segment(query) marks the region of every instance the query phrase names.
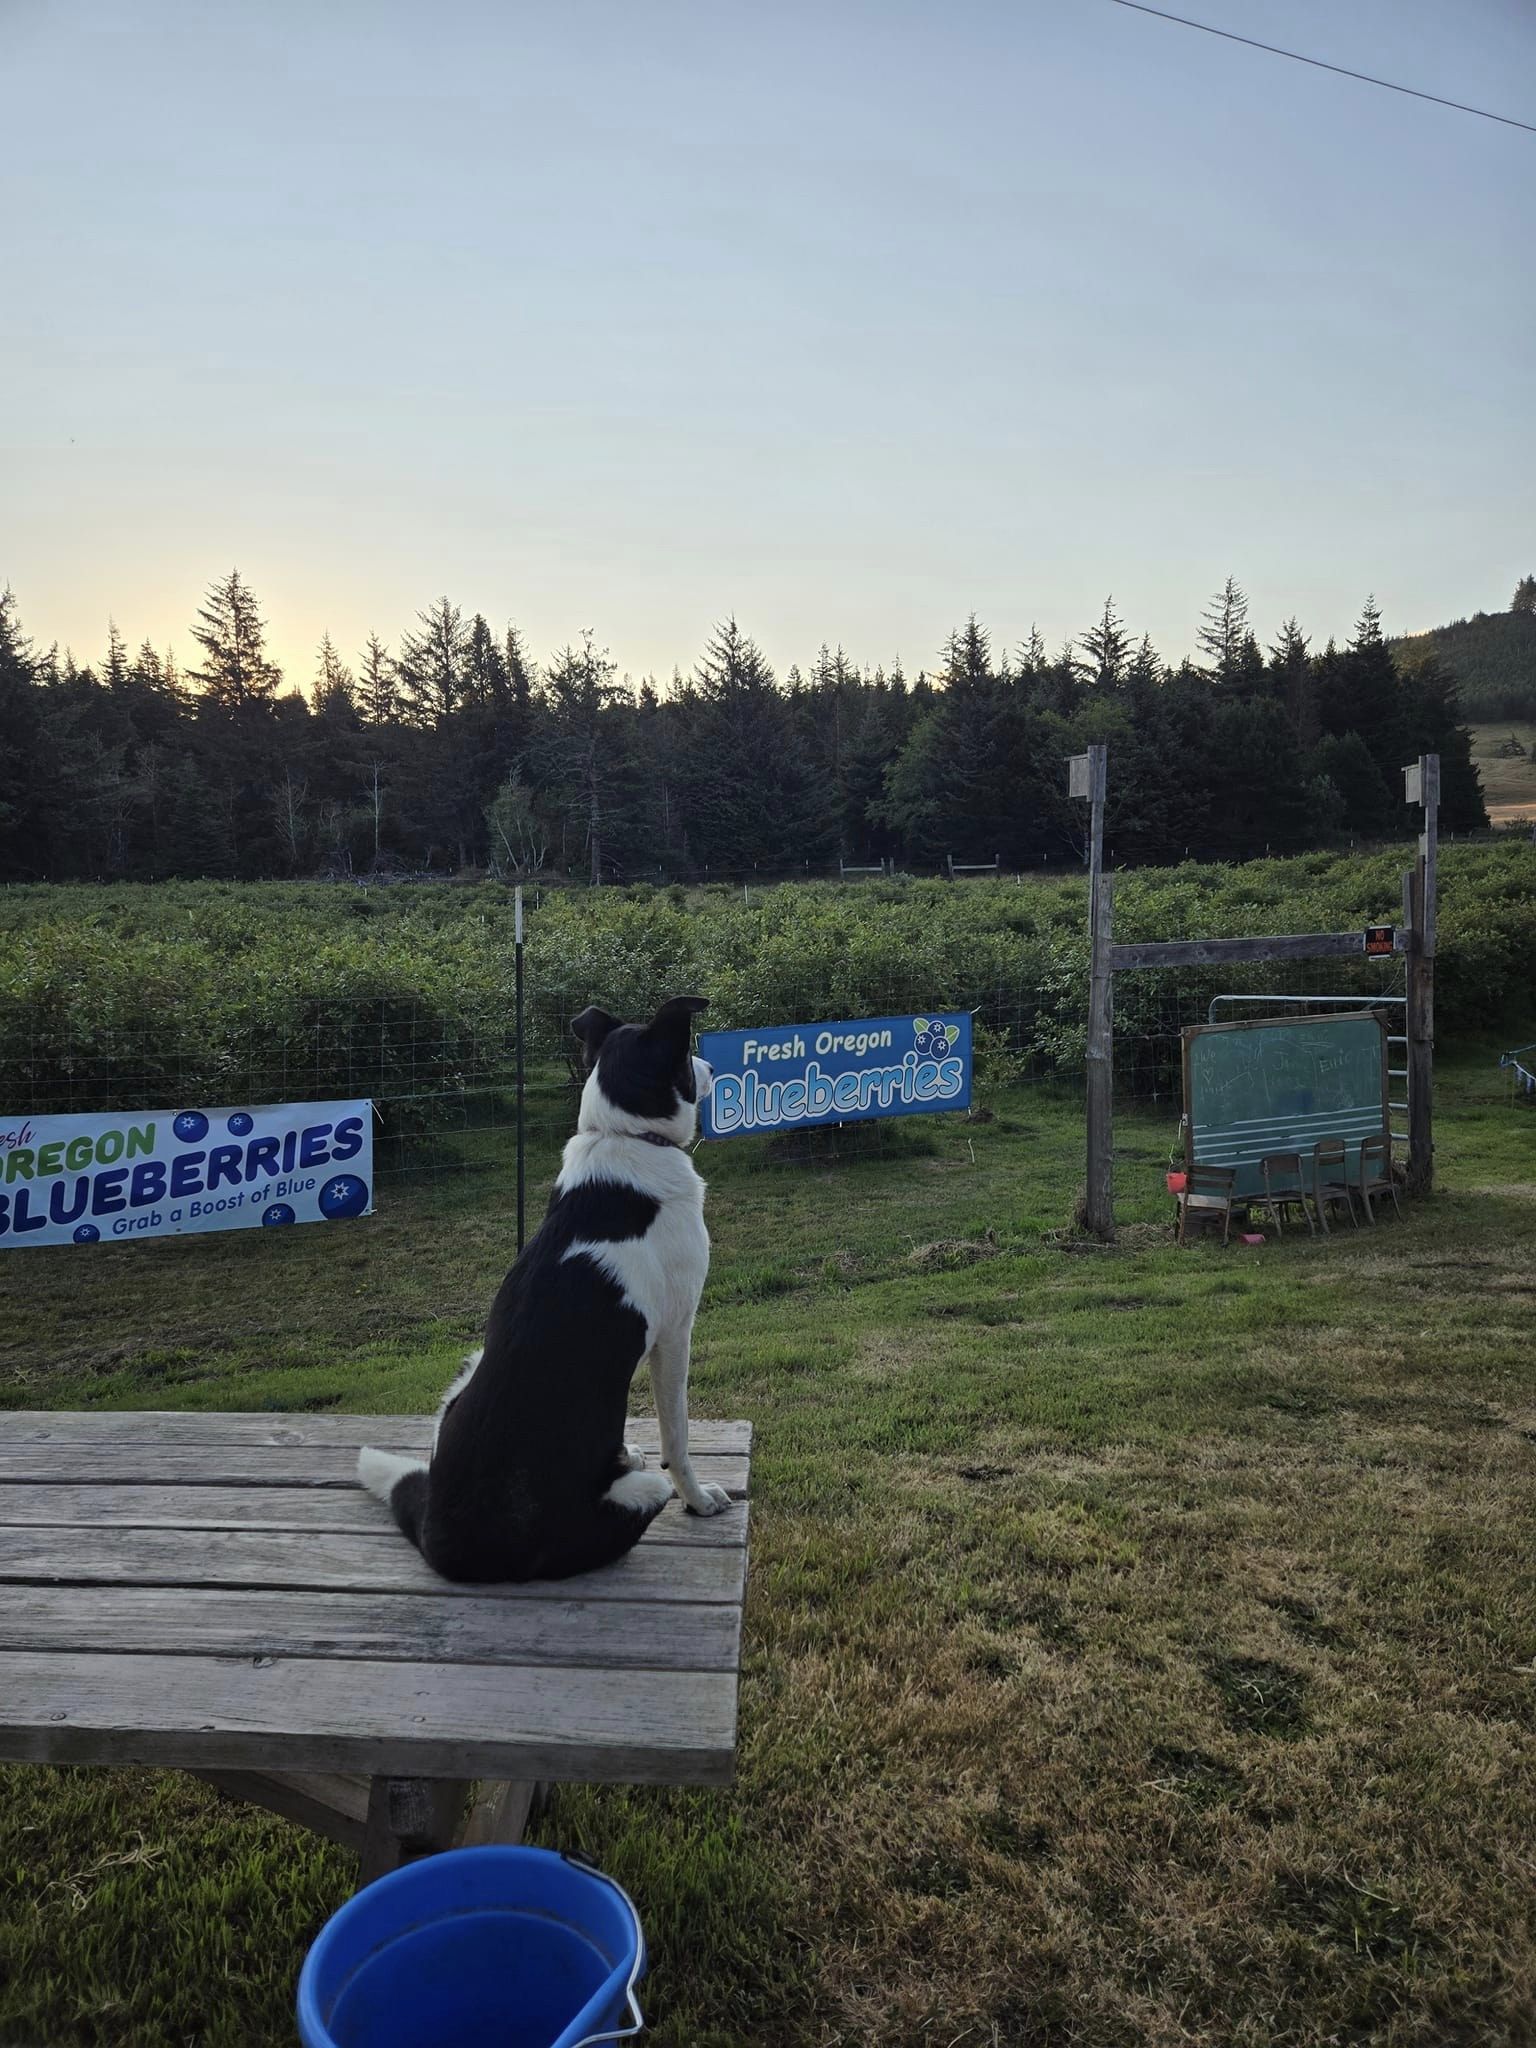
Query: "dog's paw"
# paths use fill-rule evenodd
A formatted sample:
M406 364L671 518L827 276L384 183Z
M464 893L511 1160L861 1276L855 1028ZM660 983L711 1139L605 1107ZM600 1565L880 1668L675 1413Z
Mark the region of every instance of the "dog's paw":
M687 1512L703 1516L713 1515L730 1506L731 1502L730 1496L723 1487L712 1483L704 1483L698 1487L696 1496L692 1495L685 1496Z
M634 1512L652 1514L668 1504L672 1496L671 1482L662 1474L631 1470L614 1481L604 1497L611 1503Z
M619 1456L619 1463L627 1471L640 1471L646 1468L646 1456L643 1451L626 1442L621 1445Z

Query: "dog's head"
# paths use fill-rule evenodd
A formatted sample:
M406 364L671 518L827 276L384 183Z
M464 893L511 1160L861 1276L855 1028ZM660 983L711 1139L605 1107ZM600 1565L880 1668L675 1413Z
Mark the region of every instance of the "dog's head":
M621 1023L599 1007L590 1007L572 1020L572 1030L584 1049L588 1076L582 1095L579 1127L583 1132L637 1135L645 1131L679 1144L689 1144L696 1132L698 1104L712 1089L714 1075L706 1062L691 1055L692 1019L707 1007L707 999L683 995L666 1000L647 1024Z

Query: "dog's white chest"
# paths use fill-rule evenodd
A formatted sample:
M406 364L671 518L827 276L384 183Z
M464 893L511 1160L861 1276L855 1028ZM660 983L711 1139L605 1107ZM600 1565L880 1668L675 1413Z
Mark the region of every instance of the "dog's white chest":
M701 1208L683 1200L666 1201L643 1237L617 1241L572 1243L564 1258L587 1257L621 1289L627 1305L633 1307L645 1320L647 1350L669 1333L687 1328L694 1318L708 1271L709 1245Z
M645 1319L647 1350L674 1333L686 1332L694 1319L708 1270L709 1242L703 1215L704 1184L683 1150L578 1134L567 1146L559 1183L565 1189L589 1180L614 1180L657 1203L656 1214L642 1235L630 1238L578 1239L565 1250L564 1259L587 1258L619 1287L627 1303Z

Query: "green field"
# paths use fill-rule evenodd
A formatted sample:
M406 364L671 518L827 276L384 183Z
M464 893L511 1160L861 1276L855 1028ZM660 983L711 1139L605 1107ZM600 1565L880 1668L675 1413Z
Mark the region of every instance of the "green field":
M499 884L381 888L205 883L0 889L0 1058L10 1109L33 1111L367 1095L384 1100L437 1089L504 1059L512 1012L511 891ZM751 888L565 890L544 895L529 915L530 1058L554 1062L570 1043L566 1020L591 1001L628 1016L682 989L709 997L711 1026L892 1014L929 1007L973 1010L990 1070L1081 1077L1085 1040L1085 887L1081 875L956 885L928 880ZM1408 846L1122 873L1116 878L1115 936L1127 940L1293 931L1346 931L1400 919ZM1437 1021L1442 1033L1489 1032L1536 989L1536 844L1512 838L1447 846L1442 860ZM1116 1032L1126 1046L1200 1018L1215 992L1274 987L1273 969L1259 966L1180 975L1123 975L1116 988ZM1399 986L1400 963L1319 962L1290 987L1368 993Z
M1482 781L1490 822L1504 827L1527 818L1536 824L1536 725L1522 719L1473 727L1473 756ZM1500 756L1496 750L1513 734L1526 751L1524 756Z
M639 1899L654 1954L646 2001L657 2048L1068 2048L1316 2048L1325 2042L1443 2048L1529 2041L1536 2002L1536 1582L1529 1565L1536 1492L1536 1114L1510 1100L1489 1050L1465 1050L1442 1071L1437 1193L1399 1224L1252 1249L1172 1248L1160 1177L1173 1111L1121 1115L1122 1242L1109 1252L1064 1231L1081 1171L1081 1108L1051 1086L985 1090L992 1120L909 1123L869 1157L779 1165L756 1141L707 1154L715 1261L697 1335L694 1413L750 1416L758 1433L738 1784L726 1793L561 1789L539 1836L592 1855ZM395 1185L372 1220L345 1228L17 1253L8 1266L0 1399L6 1405L429 1408L479 1324L509 1255L511 1176L498 1170ZM0 2040L10 2048L278 2048L304 1946L351 1882L342 1854L171 1774L8 1768L0 1776Z

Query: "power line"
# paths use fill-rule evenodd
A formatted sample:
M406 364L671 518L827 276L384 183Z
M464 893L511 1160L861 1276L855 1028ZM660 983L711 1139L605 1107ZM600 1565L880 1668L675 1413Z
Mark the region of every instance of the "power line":
M1359 81L1536 134L1536 125L1353 70L1276 46L1145 4L1145 0L1113 0L1115 4L1164 20Z

